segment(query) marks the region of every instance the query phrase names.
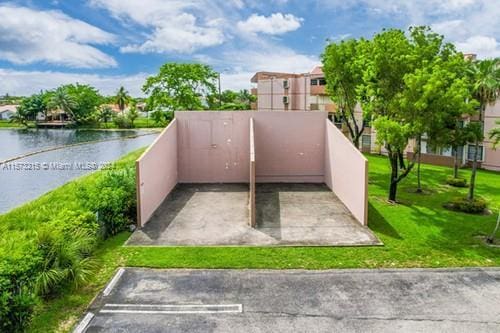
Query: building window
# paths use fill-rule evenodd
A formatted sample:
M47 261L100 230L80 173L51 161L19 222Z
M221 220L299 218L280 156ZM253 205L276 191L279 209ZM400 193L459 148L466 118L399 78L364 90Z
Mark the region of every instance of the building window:
M371 147L371 135L362 135L362 147L366 149L370 149Z
M318 85L318 79L311 79L311 86L314 86Z
M326 85L326 80L323 78L319 78L318 81L318 85L322 86Z
M474 159L474 156L476 148L475 145L468 145L467 154L467 159L471 161ZM482 161L483 159L483 146L480 145L478 151L478 161Z

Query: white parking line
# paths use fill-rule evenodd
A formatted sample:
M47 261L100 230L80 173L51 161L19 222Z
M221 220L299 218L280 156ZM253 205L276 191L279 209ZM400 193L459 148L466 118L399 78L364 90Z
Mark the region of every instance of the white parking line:
M79 324L73 331L73 333L80 333L84 332L84 331L93 318L95 314L88 312Z
M115 285L116 285L120 278L123 274L125 270L122 268L120 268L104 290L103 292L103 296L108 296L111 292Z
M203 314L226 313L243 313L243 308L242 304L182 304L180 305L170 304L106 304L100 312L105 313L152 314Z

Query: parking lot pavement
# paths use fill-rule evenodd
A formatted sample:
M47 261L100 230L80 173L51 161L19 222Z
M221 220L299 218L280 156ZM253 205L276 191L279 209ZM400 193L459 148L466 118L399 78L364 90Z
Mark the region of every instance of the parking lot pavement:
M119 271L93 303L75 331L80 332L427 332L500 332L500 269L382 270L331 270L325 271L271 270L158 270L127 268Z

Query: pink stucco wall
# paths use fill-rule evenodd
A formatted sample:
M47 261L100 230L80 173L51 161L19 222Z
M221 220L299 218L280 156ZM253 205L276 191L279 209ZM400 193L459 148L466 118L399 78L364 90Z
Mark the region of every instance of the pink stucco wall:
M496 124L497 121L500 121L500 99L494 104L488 106L485 111L484 118L484 131L485 135L484 148L484 161L481 166L486 169L500 171L500 147L493 148L493 143L491 139L489 139L489 132L493 129L499 127L500 125Z
M253 116L255 129L256 182L324 182L324 122L327 117L327 112L295 112L291 114L283 112L252 111L244 112L212 111L208 112L188 111L176 112L178 128L179 183L214 182L247 183L249 172L249 121Z
M256 172L257 182L324 182L324 153L325 137L324 122L327 118L327 112L309 112L297 111L292 113L280 112L259 112L254 115L255 126Z
M249 172L249 120L254 112L242 112L212 111L208 112L194 111L180 111L175 114L178 124L178 159L179 182L184 183L247 183Z
M368 209L368 162L364 156L360 153L342 133L342 132L329 121L326 121L325 156L325 183L339 198L347 207L358 221L363 225L367 225Z
M177 145L177 132L178 128L176 119L174 119L162 133L157 138L154 142L142 155L136 162L137 182L138 216L138 223L139 227L143 226L150 218L154 212L164 200L177 183L178 170Z

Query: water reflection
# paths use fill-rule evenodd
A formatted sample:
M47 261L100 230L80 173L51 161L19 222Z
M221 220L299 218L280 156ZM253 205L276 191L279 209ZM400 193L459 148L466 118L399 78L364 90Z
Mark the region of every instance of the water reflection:
M114 161L130 151L149 145L157 135L149 135L135 138L76 146L48 152L32 156L12 162L8 167L0 165L0 213L3 213L21 204L34 199L44 193L62 185L70 180L87 173L92 172L93 163L102 163ZM118 131L114 132L94 131L60 130L42 130L34 131L0 130L0 160L41 149L73 143L123 137L142 133L138 131ZM27 170L38 166L47 166L46 170L42 168L38 170ZM86 165L91 168L80 168ZM16 166L19 170L12 170Z

